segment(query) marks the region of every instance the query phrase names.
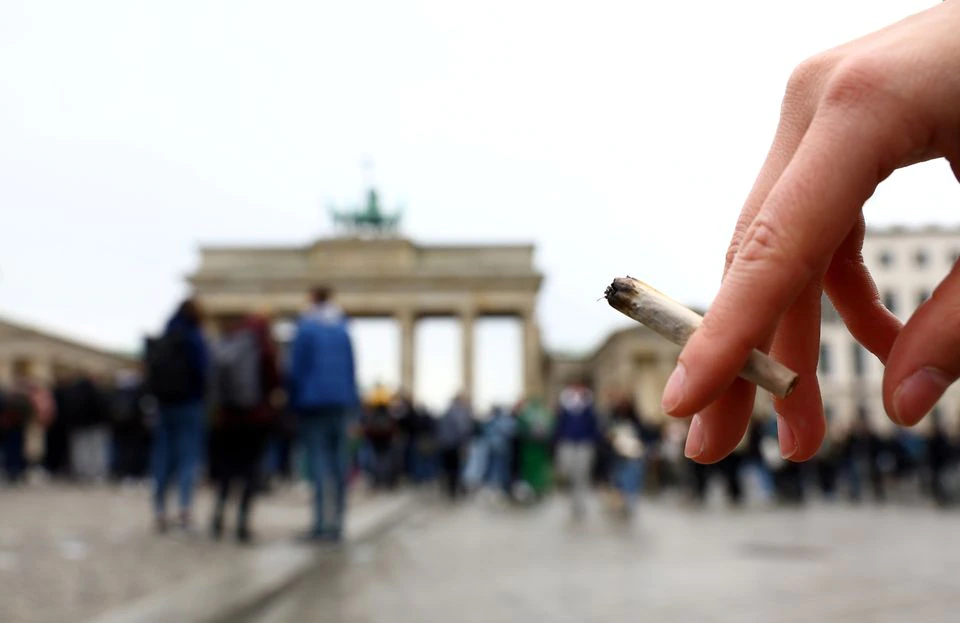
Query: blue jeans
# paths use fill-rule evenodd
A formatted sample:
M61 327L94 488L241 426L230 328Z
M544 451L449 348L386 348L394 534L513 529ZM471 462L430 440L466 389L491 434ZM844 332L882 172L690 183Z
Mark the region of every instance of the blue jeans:
M637 459L617 457L614 476L614 483L617 488L623 495L628 508L633 508L637 501L644 480L645 464L643 459Z
M307 466L315 488L313 533L317 535L338 535L342 533L345 510L348 467L349 460L347 431L348 413L347 408L337 407L325 407L302 411L300 420L302 441L306 454ZM328 478L333 482L333 498L332 519L328 522L327 506L325 495L325 482Z
M18 481L22 478L26 468L26 462L24 454L24 429L21 425L15 428L11 428L4 432L2 437L3 445L4 470L9 480L14 481Z
M508 493L510 486L510 470L511 454L509 445L505 444L502 446L492 446L490 452L489 456L487 484L495 488L499 488Z
M180 510L185 513L190 509L196 480L199 462L203 447L204 411L203 403L198 401L180 405L161 406L159 420L153 439L152 468L155 486L154 495L155 512L159 515L164 515L167 489L175 470L178 477Z

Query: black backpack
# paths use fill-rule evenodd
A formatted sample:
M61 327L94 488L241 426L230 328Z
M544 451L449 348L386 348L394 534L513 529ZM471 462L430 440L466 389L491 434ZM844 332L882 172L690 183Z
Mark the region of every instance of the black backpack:
M194 372L191 365L189 336L183 330L170 330L160 337L147 338L145 353L146 385L148 393L154 396L159 403L172 404L185 402L189 400L194 389Z

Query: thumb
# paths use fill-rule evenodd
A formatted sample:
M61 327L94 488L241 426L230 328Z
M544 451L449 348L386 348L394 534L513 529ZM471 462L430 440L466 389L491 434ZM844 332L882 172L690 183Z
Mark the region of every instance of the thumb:
M903 328L892 347L883 379L883 397L885 410L893 421L905 426L912 426L930 412L946 390L960 375L960 270L955 266L930 299L920 306Z

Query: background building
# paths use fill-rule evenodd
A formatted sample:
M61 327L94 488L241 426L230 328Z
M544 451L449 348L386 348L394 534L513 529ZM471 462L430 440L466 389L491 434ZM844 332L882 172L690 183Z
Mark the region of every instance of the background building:
M97 377L110 377L118 371L136 366L136 358L98 347L7 319L0 319L0 385L11 382L16 372L25 372L41 382L51 383L57 373L80 372Z
M935 227L916 229L895 227L887 229L874 229L867 232L863 248L864 261L874 278L884 305L905 323L918 307L930 297L937 284L947 275L960 256L960 230ZM882 401L883 366L880 361L853 339L828 300L824 296L819 375L827 415L841 423L848 422L862 414L879 431L890 434L895 428L885 414ZM951 429L956 425L960 408L960 394L954 385L947 392L936 408L942 413ZM929 427L929 419L925 419L916 428L922 432Z

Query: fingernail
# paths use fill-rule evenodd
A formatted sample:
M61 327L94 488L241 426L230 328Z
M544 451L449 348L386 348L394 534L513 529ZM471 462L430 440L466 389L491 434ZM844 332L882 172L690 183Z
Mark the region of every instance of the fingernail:
M893 396L893 417L900 425L911 425L915 423L928 413L953 381L953 378L941 370L931 367L925 367L917 371L903 381L896 389Z
M689 429L685 445L684 453L687 458L694 459L703 453L705 444L700 415L693 416Z
M798 448L798 444L795 435L785 419L782 415L777 414L777 422L778 438L782 457L787 460L796 453Z
M672 414L683 398L683 392L686 375L685 366L679 362L667 381L662 397L661 406L667 414Z

